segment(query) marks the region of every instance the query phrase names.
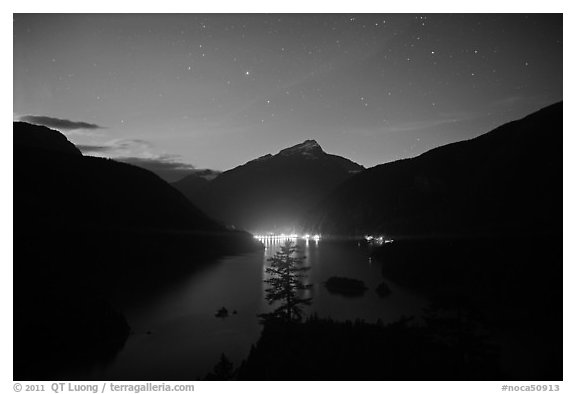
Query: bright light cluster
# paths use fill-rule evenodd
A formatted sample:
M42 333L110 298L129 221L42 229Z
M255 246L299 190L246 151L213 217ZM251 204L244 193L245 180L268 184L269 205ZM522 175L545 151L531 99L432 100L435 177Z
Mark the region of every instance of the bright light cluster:
M312 236L310 234L306 234L301 236L295 233L289 234L276 234L271 233L267 234L257 234L253 237L261 241L266 240L285 240L289 239L293 240L302 239L307 240L313 239L314 241L318 241L322 238L320 234L316 234Z
M380 245L384 244L391 243L395 240L391 239L388 239L381 235L365 235L364 237L367 242L371 244L375 244Z

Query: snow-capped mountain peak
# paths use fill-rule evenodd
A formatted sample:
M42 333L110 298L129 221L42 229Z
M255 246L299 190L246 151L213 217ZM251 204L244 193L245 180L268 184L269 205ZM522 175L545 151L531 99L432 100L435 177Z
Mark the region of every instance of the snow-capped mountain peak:
M302 143L296 145L282 150L279 153L279 155L287 156L294 155L314 156L317 153L322 153L323 151L320 145L314 140L307 140Z

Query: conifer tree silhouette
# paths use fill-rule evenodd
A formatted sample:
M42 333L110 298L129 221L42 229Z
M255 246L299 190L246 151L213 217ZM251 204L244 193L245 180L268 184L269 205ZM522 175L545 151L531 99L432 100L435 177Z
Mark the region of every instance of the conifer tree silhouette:
M310 269L307 267L302 267L304 256L298 257L292 255L298 251L298 247L291 240L287 240L278 252L272 257L267 260L271 263L270 267L266 268L266 273L270 276L264 282L269 284L269 287L265 290L267 303L272 304L279 302L281 304L272 312L262 316L266 318L278 318L287 321L300 321L302 318L302 310L301 305L309 305L312 298L303 298L299 296L298 291L311 288L311 285L304 285L303 278L307 277L302 273Z

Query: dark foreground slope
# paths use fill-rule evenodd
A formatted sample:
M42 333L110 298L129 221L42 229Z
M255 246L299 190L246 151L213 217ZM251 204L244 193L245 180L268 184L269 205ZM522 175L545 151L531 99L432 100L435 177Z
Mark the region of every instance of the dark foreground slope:
M198 183L185 179L173 185L181 191L194 203L210 215L226 223L255 232L275 231L280 232L293 231L303 214L318 202L337 185L354 174L363 170L363 167L345 158L325 153L316 141L308 140L300 144L285 149L274 155L269 154L223 173L213 180L198 187Z
M60 371L69 371L71 366L87 366L107 361L122 345L129 332L127 322L113 304L113 295L120 290L144 291L197 266L210 255L250 250L257 247L250 234L226 230L195 207L181 194L155 175L143 169L101 158L85 157L59 132L42 127L16 122L14 128L14 379L44 379L71 378Z
M439 314L450 314L458 318L458 324L471 323L478 325L497 348L496 359L504 377L522 380L562 380L563 328L563 248L561 236L552 234L533 236L517 235L513 234L508 236L441 239L403 239L376 249L373 257L381 262L383 276L389 280L420 292L428 297Z
M436 148L417 157L380 165L369 169L343 183L326 199L310 212L306 225L309 230L326 234L357 235L383 233L394 237L447 234L451 235L547 231L553 226L557 228L562 215L562 102L543 109L520 120L511 122L477 138Z
M237 370L226 376L210 376L211 379L268 380L390 381L437 380L496 380L508 377L501 372L497 362L498 347L488 343L484 335L477 332L474 326L468 323L462 328L460 337L453 336L455 319L430 318L427 324L416 324L408 318L388 325L358 321L338 322L313 316L302 323L267 322L258 343L253 347L248 357Z

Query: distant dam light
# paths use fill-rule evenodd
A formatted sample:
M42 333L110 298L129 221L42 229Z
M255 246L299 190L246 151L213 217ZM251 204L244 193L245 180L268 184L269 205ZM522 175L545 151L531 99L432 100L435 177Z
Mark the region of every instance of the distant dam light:
M300 235L295 233L287 234L284 233L280 234L269 233L267 234L254 234L254 238L261 241L276 240L294 240L301 239L308 240L312 239L317 242L321 239L321 234L316 234L312 236L310 234Z

